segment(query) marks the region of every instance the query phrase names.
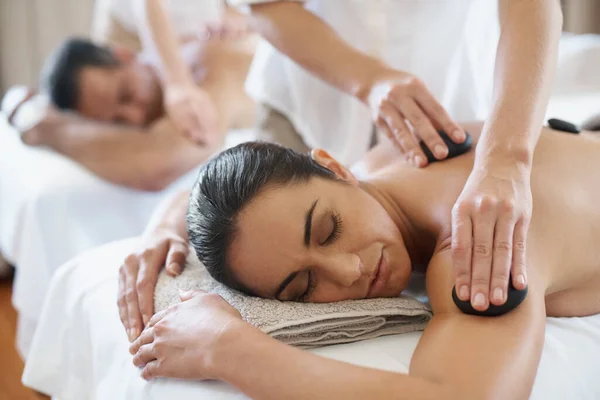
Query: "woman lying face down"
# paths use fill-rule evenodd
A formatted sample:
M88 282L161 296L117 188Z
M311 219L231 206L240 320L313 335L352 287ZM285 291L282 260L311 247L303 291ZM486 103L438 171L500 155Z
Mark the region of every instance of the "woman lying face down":
M386 145L373 149L354 171L363 171L360 180L323 151L313 151L310 157L271 144L248 143L223 152L204 167L189 199L188 232L194 249L213 277L229 286L257 296L295 301L318 302L397 296L402 292L413 269L426 269L427 291L434 315L423 334L411 360L410 373L406 375L359 367L323 358L280 343L240 320L239 314L218 296L202 294L186 295L187 300L155 316L132 348L136 365L144 367L143 377L167 376L194 379L223 379L253 398L528 398L543 347L545 316L580 316L600 313L600 260L596 244L600 238L600 186L596 184L600 168L600 142L588 135L571 135L543 130L532 167L531 182L534 210L526 243L527 258L509 260L512 243L466 250L477 271L487 271L487 283L495 270L509 271L511 262L526 264L527 298L519 307L502 317L490 318L461 314L450 297L454 279L452 268L451 227L452 209L472 168L474 152L419 170L409 167ZM510 217L511 205L481 202L483 213L495 211ZM482 124L466 124L465 129L478 138ZM497 298L491 294L492 302L506 300L506 290ZM485 290L492 294L496 288L493 278ZM475 226L474 235L490 234ZM487 298L481 308L490 306ZM514 244L524 251L524 244Z
M188 217L189 236L201 259L214 277L227 285L257 296L289 301L330 302L351 299L398 296L405 287L411 271L411 261L402 237L410 235L400 219L395 220L375 187L358 181L352 174L322 150L312 151L312 157L272 144L256 142L244 144L223 154L220 159L205 168L192 194Z

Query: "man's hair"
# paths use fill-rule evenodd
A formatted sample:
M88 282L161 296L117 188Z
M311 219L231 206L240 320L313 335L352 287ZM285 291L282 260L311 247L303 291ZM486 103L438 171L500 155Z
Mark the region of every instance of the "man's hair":
M119 61L108 48L99 46L86 39L80 38L69 38L56 49L45 62L40 79L42 89L48 93L53 104L60 109L72 109L76 108L79 94L79 76L82 69L89 66L98 67L115 67L119 65Z

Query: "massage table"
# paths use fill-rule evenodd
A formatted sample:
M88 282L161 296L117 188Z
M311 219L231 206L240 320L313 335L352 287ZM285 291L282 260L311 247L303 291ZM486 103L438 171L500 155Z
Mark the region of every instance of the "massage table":
M168 379L160 379L148 382L140 378L140 370L132 364L132 357L128 351L129 343L120 321L116 304L118 268L126 254L136 248L139 239L128 239L106 245L81 255L59 269L52 280L41 317L26 364L23 379L25 385L61 400L135 400L139 399L168 400L172 399L187 400L248 399L234 388L223 382L191 382ZM591 400L600 398L600 315L582 318L547 318L544 348L531 399L538 400L568 399ZM414 333L382 337L365 341L310 350L320 355L364 366L407 373L410 360L421 333Z
M112 184L96 176L78 164L61 155L46 149L28 147L21 142L17 133L7 122L4 115L0 113L0 251L8 261L16 267L12 302L19 314L17 338L17 347L22 357L26 356L52 275L58 267L82 252L108 242L139 235L143 232L155 208L166 197L183 188L191 188L197 174L197 168L190 171L161 192L143 192ZM249 131L240 131L233 134L229 140L235 143L248 137Z
M248 398L224 382L192 382L164 379L147 382L140 378L140 372L132 363L132 357L128 352L129 343L120 321L116 304L118 269L124 257L138 246L138 237L111 243L83 254L61 267L51 281L39 324L25 368L23 379L25 385L62 400L81 399L107 400L166 399L190 400L217 399L235 400ZM535 400L571 399L586 400L600 399L600 315L581 318L547 318L544 348L531 398ZM324 356L364 366L407 373L411 356L422 333L414 333L383 337L365 341L310 350ZM553 98L547 112L547 118L556 117L579 123L593 113L600 111L600 90L574 93L564 93Z

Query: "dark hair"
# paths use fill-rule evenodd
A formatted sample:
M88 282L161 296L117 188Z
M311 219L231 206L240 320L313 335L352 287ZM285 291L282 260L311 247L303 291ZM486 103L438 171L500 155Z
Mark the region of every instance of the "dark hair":
M42 70L40 79L42 88L48 93L53 104L60 109L72 109L76 108L79 94L79 76L82 69L89 66L102 67L115 67L119 65L119 61L108 48L103 47L96 45L90 41L82 38L69 38L62 43L50 56L46 61Z
M198 257L213 278L232 288L248 294L252 294L250 290L242 284L232 275L227 256L228 249L232 242L237 229L237 215L263 190L269 186L307 182L312 176L335 180L335 174L314 161L308 154L302 154L278 145L264 142L248 142L226 150L207 162L202 168L190 195L187 222L188 235Z

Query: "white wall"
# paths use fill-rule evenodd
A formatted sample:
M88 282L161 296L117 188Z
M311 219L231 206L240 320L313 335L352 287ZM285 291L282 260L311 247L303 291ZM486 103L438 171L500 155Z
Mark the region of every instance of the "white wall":
M12 84L25 84L37 87L38 73L45 58L67 35L76 35L89 36L91 25L94 0L0 0L0 92L5 90Z

